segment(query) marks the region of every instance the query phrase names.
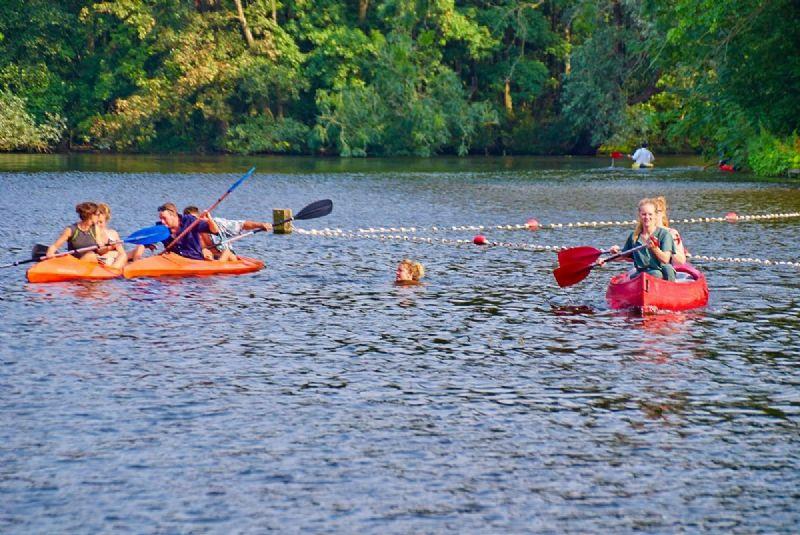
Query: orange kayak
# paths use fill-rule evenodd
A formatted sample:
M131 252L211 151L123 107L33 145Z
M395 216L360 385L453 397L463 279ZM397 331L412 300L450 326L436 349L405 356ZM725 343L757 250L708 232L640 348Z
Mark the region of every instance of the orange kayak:
M241 257L236 262L224 262L189 259L174 253L168 253L138 260L125 266L123 272L124 278L151 277L190 277L225 274L241 274L253 272L263 269L265 263L256 259Z
M80 260L71 255L67 255L40 261L29 269L26 274L29 282L34 283L56 282L82 280L99 280L116 278L122 276L122 270L117 269L102 265L96 262Z

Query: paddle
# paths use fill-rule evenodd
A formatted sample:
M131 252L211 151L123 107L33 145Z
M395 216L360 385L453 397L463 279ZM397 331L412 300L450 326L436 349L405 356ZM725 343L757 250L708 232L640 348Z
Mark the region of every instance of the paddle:
M612 163L611 167L613 168L615 163L615 159L620 159L624 156L621 152L615 151L611 153Z
M593 262L604 252L596 249L597 253L591 261L570 263L562 265L553 271L554 277L561 288L576 284L586 278L592 269L598 265ZM633 248L613 255L605 259L606 262L624 256L648 246L643 244Z
M254 166L231 186L214 204L204 211L188 226L167 245L161 254L165 254L172 248L186 235L196 226L199 224L203 217L204 217L213 210L234 190L245 180L253 174L255 170L255 166Z
M589 246L580 246L567 249L564 249L558 252L558 264L570 264L583 263L588 264L592 263L596 260L603 254L611 252L607 250L602 250Z
M289 218L284 219L273 224L273 227L287 223L296 220L306 220L313 219L325 216L331 213L334 205L330 199L324 199L309 204L294 216ZM227 245L232 242L265 230L263 228L249 231L241 234L217 244L217 246Z
M119 241L113 241L103 245L95 245L67 251L55 254L52 258L65 256L76 253L80 253L92 251L110 245L114 245L121 242L142 245L150 245L164 240L168 238L170 234L168 227L160 224L138 230L127 237ZM32 250L31 258L0 266L0 268L5 268L40 261L47 254L48 246L41 244L35 244Z

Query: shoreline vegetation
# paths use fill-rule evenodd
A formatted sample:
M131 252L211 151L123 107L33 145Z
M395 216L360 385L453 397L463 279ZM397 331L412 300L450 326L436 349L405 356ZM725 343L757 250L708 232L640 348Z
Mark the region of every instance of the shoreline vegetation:
M698 154L714 166L719 159L760 176L783 176L800 166L800 33L793 0L663 0L642 3L611 0L590 3L573 0L534 3L511 0L492 2L437 0L423 3L406 0L289 2L270 0L138 0L61 2L8 0L0 15L0 152L60 153L286 155L370 157L457 155L600 155L620 151L628 155L644 139L659 154Z

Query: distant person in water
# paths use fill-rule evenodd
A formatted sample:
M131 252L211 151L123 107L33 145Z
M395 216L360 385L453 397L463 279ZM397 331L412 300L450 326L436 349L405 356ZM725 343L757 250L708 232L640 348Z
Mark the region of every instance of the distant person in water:
M68 250L75 250L98 245L96 224L98 220L98 207L96 203L92 202L83 202L76 205L75 210L79 217L79 221L65 228L59 237L47 249L46 257L53 257L59 248L66 242ZM98 258L96 250L79 253L71 253L76 257L82 260L97 262Z
M648 146L647 142L643 142L640 147L632 155L628 156L634 161L633 166L634 168L645 167L653 167L653 163L655 158L652 152L647 148Z
M107 226L111 218L111 211L110 206L104 203L98 203L98 219L96 225L96 236L98 244L102 244L102 246L97 252L99 261L104 264L121 270L127 262L128 258L122 242L117 231Z
M420 279L424 277L425 273L424 267L421 263L405 258L399 264L396 271L396 275L395 284L415 284L419 283Z
M721 158L718 163L718 169L722 171L729 172L736 172L736 166L730 163L730 158Z
M268 231L272 229L272 225L268 223L248 220L232 220L213 216L215 217L208 216L216 225L219 231L216 235L206 233L201 235L203 247L203 254L205 258L217 259L221 261L236 261L238 258L230 245L223 242L247 231L254 230L263 230ZM201 211L195 206L188 206L182 211L186 215L192 215L197 217Z

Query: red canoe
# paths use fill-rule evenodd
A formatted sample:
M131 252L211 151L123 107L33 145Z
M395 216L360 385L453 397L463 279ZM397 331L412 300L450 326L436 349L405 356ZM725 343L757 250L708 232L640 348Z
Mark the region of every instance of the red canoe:
M676 270L679 274L684 273L690 277L676 282L671 282L644 274L631 279L628 272L614 276L610 281L606 295L606 299L612 309L638 308L644 311L661 310L683 311L704 306L708 303L709 294L705 276L694 268L683 266L677 266Z

